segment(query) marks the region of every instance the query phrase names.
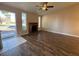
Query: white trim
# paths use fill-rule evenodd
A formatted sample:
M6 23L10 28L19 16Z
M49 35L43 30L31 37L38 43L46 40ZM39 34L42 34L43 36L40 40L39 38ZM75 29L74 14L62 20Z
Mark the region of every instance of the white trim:
M65 33L57 32L55 31L43 30L46 31L54 33L61 34L69 36L75 37L79 38L79 36L77 35L76 35Z

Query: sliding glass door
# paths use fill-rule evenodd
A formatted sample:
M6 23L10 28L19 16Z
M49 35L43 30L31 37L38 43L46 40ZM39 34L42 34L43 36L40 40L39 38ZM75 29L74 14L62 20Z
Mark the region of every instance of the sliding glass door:
M16 17L14 16L16 16L14 12L4 11L6 10L0 10L0 28L1 34L1 38L4 39L15 36L16 34Z

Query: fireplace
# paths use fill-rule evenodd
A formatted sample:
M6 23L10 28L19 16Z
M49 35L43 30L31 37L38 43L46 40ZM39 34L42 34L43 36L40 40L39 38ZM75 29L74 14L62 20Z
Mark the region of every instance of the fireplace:
M29 23L29 32L37 32L38 30L38 23Z

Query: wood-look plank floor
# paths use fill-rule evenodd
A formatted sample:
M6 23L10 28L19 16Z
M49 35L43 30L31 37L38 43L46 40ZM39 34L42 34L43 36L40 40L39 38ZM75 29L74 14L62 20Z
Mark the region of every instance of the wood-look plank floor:
M74 55L78 56L79 54L79 38L72 37L58 34L54 33L46 32L47 31L42 31L40 32L32 33L28 35L24 35L23 37L27 40L27 42L17 47L7 51L6 52L1 54L3 56L74 56L72 55L76 56Z

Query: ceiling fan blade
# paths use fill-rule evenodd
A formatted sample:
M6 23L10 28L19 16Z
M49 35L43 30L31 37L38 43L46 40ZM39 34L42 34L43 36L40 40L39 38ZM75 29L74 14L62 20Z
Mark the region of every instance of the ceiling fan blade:
M47 8L53 8L55 6L47 6Z

